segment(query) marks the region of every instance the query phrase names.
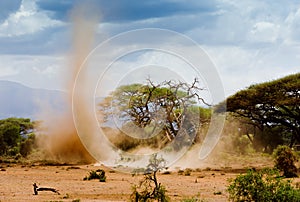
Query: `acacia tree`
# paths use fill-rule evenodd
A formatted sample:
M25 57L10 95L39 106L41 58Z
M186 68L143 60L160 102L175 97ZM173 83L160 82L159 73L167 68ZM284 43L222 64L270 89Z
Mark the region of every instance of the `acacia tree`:
M20 144L26 139L27 135L31 133L33 129L33 123L29 120L31 119L21 118L6 118L8 119L4 119L0 120L0 155L7 154L10 150L10 154L13 155L17 154L19 149ZM16 151L14 149L15 147Z
M296 141L300 143L300 73L298 73L276 80L259 84L253 85L244 90L242 90L231 96L226 101L227 106L226 111L231 112L238 116L247 118L249 123L257 127L260 131L262 136L269 135L272 139L276 136L283 135L289 139L289 145L292 146ZM215 108L217 112L224 112L223 104L221 104Z
M126 130L135 128L140 138L148 138L159 132L162 137L168 141L172 141L179 133L181 131L186 134L194 134L197 130L196 125L199 124L199 102L207 104L199 94L202 89L198 85L198 80L196 79L190 84L172 81L167 81L157 84L148 79L146 85L140 84L135 84L120 86L107 97L99 104L100 108L99 110L104 114L104 122L117 116L117 121L123 130Z

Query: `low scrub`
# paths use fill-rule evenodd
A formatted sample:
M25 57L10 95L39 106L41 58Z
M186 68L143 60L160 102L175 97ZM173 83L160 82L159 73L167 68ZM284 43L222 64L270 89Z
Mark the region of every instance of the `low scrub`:
M166 165L166 162L162 157L160 158L157 157L157 154L155 154L150 157L149 162L146 169L145 170L144 179L141 180L138 185L134 185L132 188L133 190L131 195L130 196L130 201L135 202L149 202L153 201L162 202L169 202L170 200L166 193L167 191L165 187L158 182L157 173L158 172L166 168L165 163Z
M287 146L279 145L275 150L273 156L274 154L275 162L275 168L280 169L278 170L283 171L283 175L286 177L297 177L297 168L295 165L295 164L297 161L297 156L293 153L292 149Z
M291 181L287 180L280 176L279 171L275 169L264 169L260 171L250 170L245 174L242 174L236 177L231 183L228 188L229 195L229 199L234 202L251 201L260 201L265 202L269 201L276 202L287 201L300 202L300 189L292 186Z
M204 201L206 200L195 197L191 197L193 198L186 198L180 201L183 202L206 202Z
M82 179L84 180L88 180L99 179L100 182L106 182L106 180L105 171L101 169L97 169L99 170L93 171L93 170L88 173L90 174Z

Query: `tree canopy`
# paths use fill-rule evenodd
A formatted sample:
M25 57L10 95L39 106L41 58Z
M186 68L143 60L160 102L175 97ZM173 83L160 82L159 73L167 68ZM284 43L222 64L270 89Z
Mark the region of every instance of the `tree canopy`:
M146 84L133 84L121 86L114 91L100 103L100 110L104 116L104 120L114 119L117 123L118 127L126 133L137 138L145 139L153 137L158 134L164 139L170 141L176 137L180 132L188 134L191 136L195 133L200 120L199 114L201 110L197 104L200 102L206 103L200 96L199 92L204 89L198 87L198 81L196 78L191 85L183 82L167 81L157 84L148 79ZM208 113L204 113L205 110L202 110L204 115L202 119L208 119ZM133 135L137 133L137 137Z
M241 117L246 117L249 121L248 123L252 124L259 128L263 132L270 132L273 137L276 135L285 134L289 135L290 147L296 142L300 143L300 73L296 74L290 75L283 78L268 82L252 85L246 89L242 90L227 98L226 103L228 108L224 109L224 102L215 107L217 112L225 112L223 111L231 112Z
M0 120L0 155L15 155L19 153L20 153L25 156L28 154L33 140L34 136L27 136L32 133L34 123L29 119L25 118L6 118L8 119L4 119Z

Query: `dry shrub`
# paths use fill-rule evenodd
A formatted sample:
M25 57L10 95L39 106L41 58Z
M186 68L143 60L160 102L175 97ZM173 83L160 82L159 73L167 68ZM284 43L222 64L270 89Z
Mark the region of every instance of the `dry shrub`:
M279 145L275 150L273 156L274 154L275 162L275 168L280 169L278 170L283 171L283 175L286 177L297 177L297 169L295 165L296 161L297 163L297 158L295 154L293 153L292 149L287 146Z

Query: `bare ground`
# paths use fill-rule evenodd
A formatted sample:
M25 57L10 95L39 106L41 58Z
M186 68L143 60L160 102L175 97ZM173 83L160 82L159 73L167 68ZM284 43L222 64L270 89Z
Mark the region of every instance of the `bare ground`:
M81 201L129 201L129 197L132 191L132 186L140 181L143 177L142 175L132 176L131 174L118 172L102 166L88 165L72 165L44 166L36 164L18 165L20 164L2 164L0 174L0 201L7 202L14 201L18 202L35 201L72 201L78 199ZM180 201L185 198L197 197L209 201L228 201L228 193L225 191L229 183L228 179L236 177L238 174L246 171L246 167L254 167L258 168L271 166L272 162L268 161L268 158L233 158L227 159L224 157L223 161L216 159L212 159L207 165L212 165L211 168L206 167L204 163L202 169L193 168L190 176L180 175L177 173L179 168L175 168L170 174L159 173L158 178L161 183L166 187L168 196L174 201ZM88 175L89 171L98 169L100 168L106 170L107 182L99 182L98 180L84 181L83 178ZM59 190L60 195L50 192L41 192L37 195L34 195L33 188L33 183L37 183L39 187L51 187ZM300 178L295 178L294 183L300 182ZM226 165L232 165L230 168Z
M0 174L1 178L0 191L0 201L71 201L75 199L80 199L80 201L128 201L131 191L132 185L137 184L143 175L133 176L129 174L117 172L101 167L106 170L107 182L100 182L96 180L87 181L83 181L83 177L87 175L90 170L95 170L101 168L91 165L71 166L25 166L15 165L15 166L3 168ZM222 171L193 171L190 176L180 175L175 171L170 174L159 174L159 180L165 186L172 201L179 201L184 198L198 196L204 199L211 199L208 201L226 201L227 196L226 191L227 179L235 176L235 173L226 173ZM50 192L39 192L39 195L33 195L33 183L35 182L41 187L51 187L59 190L60 195Z

